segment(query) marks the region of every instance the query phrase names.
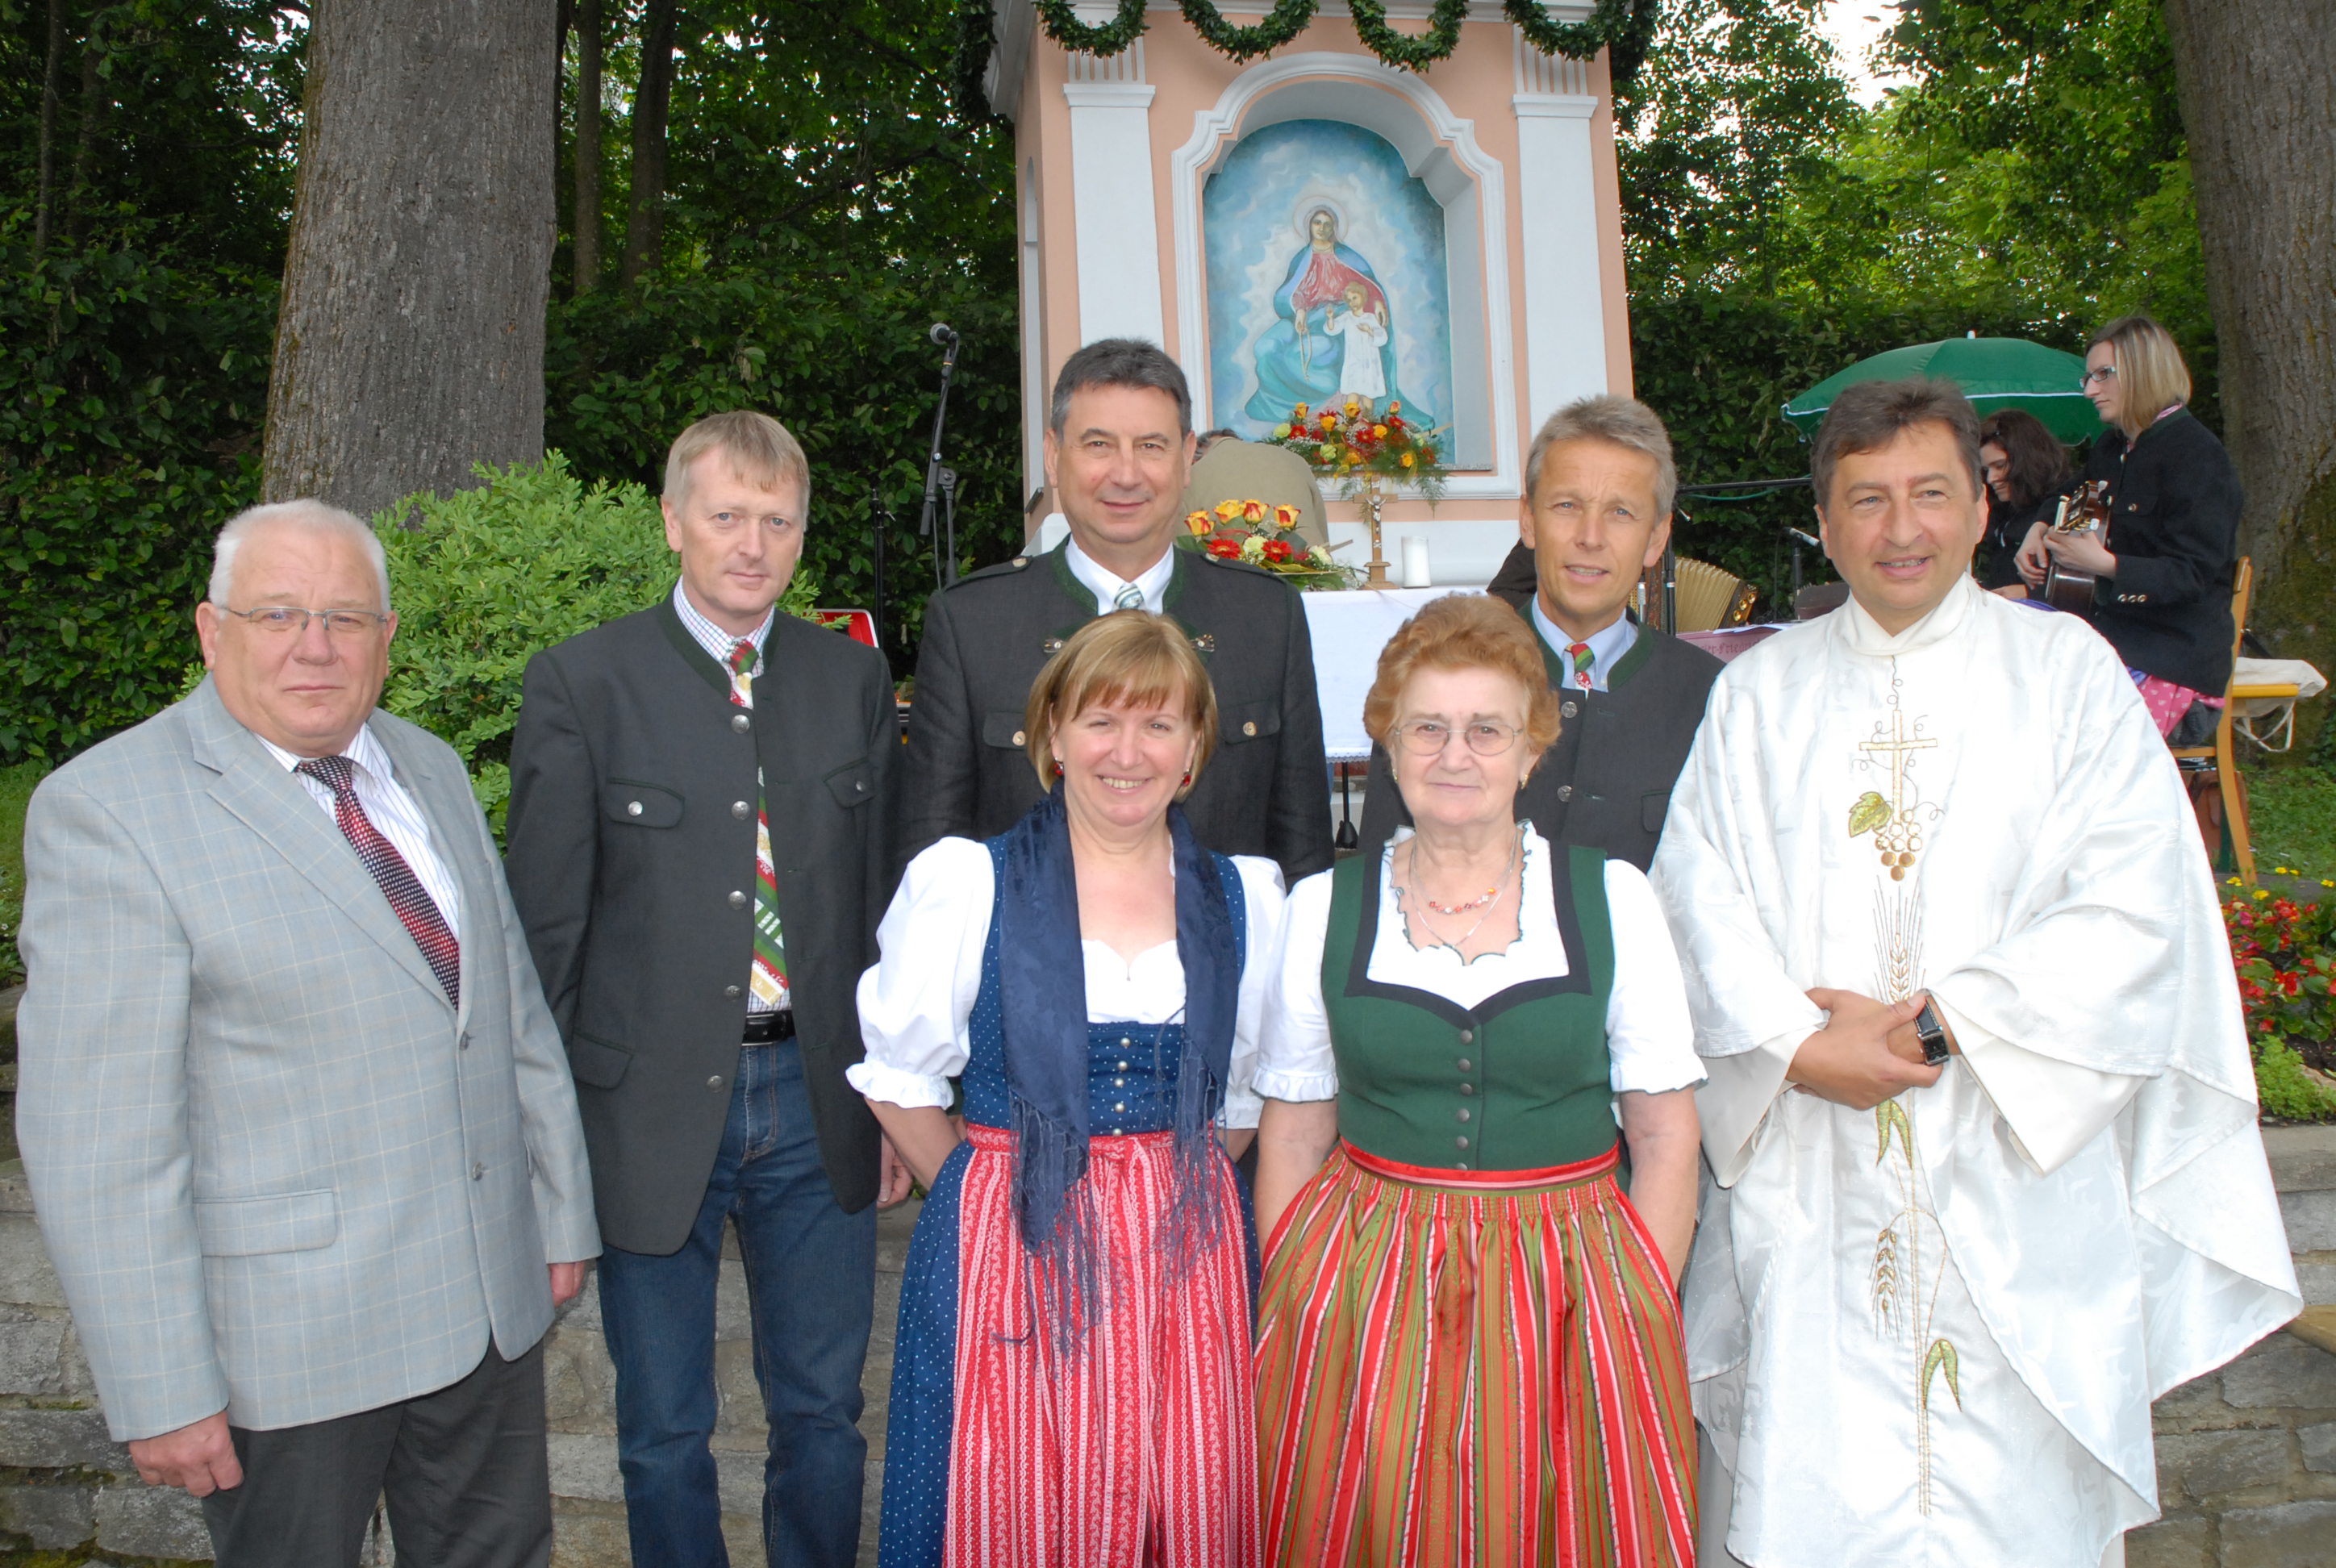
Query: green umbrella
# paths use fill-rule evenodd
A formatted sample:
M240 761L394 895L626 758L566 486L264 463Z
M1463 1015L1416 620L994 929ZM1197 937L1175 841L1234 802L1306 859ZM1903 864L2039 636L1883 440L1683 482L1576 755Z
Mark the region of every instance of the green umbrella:
M2074 443L2098 435L2102 424L2079 385L2085 365L2080 356L2021 339L1968 336L1896 348L1860 361L1785 404L1784 416L1806 437L1813 437L1828 408L1842 390L1854 383L1926 375L1955 382L1983 417L2003 408L2020 408L2035 415L2064 443Z

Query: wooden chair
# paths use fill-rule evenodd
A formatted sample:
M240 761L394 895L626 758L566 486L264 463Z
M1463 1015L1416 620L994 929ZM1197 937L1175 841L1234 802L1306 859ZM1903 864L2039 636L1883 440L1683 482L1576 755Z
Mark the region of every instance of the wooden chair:
M2235 570L2233 594L2234 645L2234 676L2226 687L2224 705L2220 712L2213 742L2207 745L2171 747L2176 760L2210 760L2220 794L2223 829L2228 833L2238 872L2245 886L2253 887L2257 881L2249 828L2245 787L2236 765L2234 747L2234 701L2255 696L2282 695L2271 688L2241 687L2235 681L2236 662L2246 628L2252 585L2252 558L2241 557ZM2210 831L2202 813L2200 827L2212 860L2219 852L2218 835Z

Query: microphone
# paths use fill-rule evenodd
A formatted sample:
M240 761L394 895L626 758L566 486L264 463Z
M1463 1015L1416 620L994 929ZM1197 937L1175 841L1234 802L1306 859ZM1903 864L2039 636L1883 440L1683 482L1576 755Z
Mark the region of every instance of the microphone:
M952 346L959 341L959 335L945 323L935 322L929 330L929 339L938 346Z
M1823 549L1822 541L1798 529L1788 526L1786 531L1795 541L1810 548Z

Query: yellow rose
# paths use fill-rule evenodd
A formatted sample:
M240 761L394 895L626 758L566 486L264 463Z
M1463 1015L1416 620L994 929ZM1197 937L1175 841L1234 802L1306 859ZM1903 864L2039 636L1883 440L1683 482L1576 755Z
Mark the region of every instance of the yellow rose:
M1276 505L1274 509L1274 519L1277 528L1286 531L1295 528L1300 513L1297 507L1285 503Z
M1301 420L1307 417L1309 412L1309 405L1304 403L1299 403L1294 405L1292 420Z
M1385 439L1387 433L1384 424L1372 425L1372 434L1375 439Z
M1400 460L1401 465L1406 468L1413 466L1414 463L1414 454L1406 451L1401 456Z
M1227 500L1218 503L1214 509L1215 516L1230 523L1240 515L1242 503L1236 500Z
M1253 525L1260 523L1265 519L1266 508L1263 502L1253 499L1241 503L1241 518L1244 522Z
M1211 514L1207 511L1197 510L1189 513L1184 521L1189 533L1194 536L1204 536L1212 531L1213 524Z

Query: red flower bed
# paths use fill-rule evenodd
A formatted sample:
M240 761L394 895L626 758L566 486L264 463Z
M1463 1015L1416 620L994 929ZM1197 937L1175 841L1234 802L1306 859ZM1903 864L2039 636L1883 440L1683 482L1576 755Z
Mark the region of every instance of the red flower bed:
M2260 890L2251 897L2231 897L2223 905L2264 1112L2290 1119L2318 1120L2336 1116L2336 904L2305 904Z

